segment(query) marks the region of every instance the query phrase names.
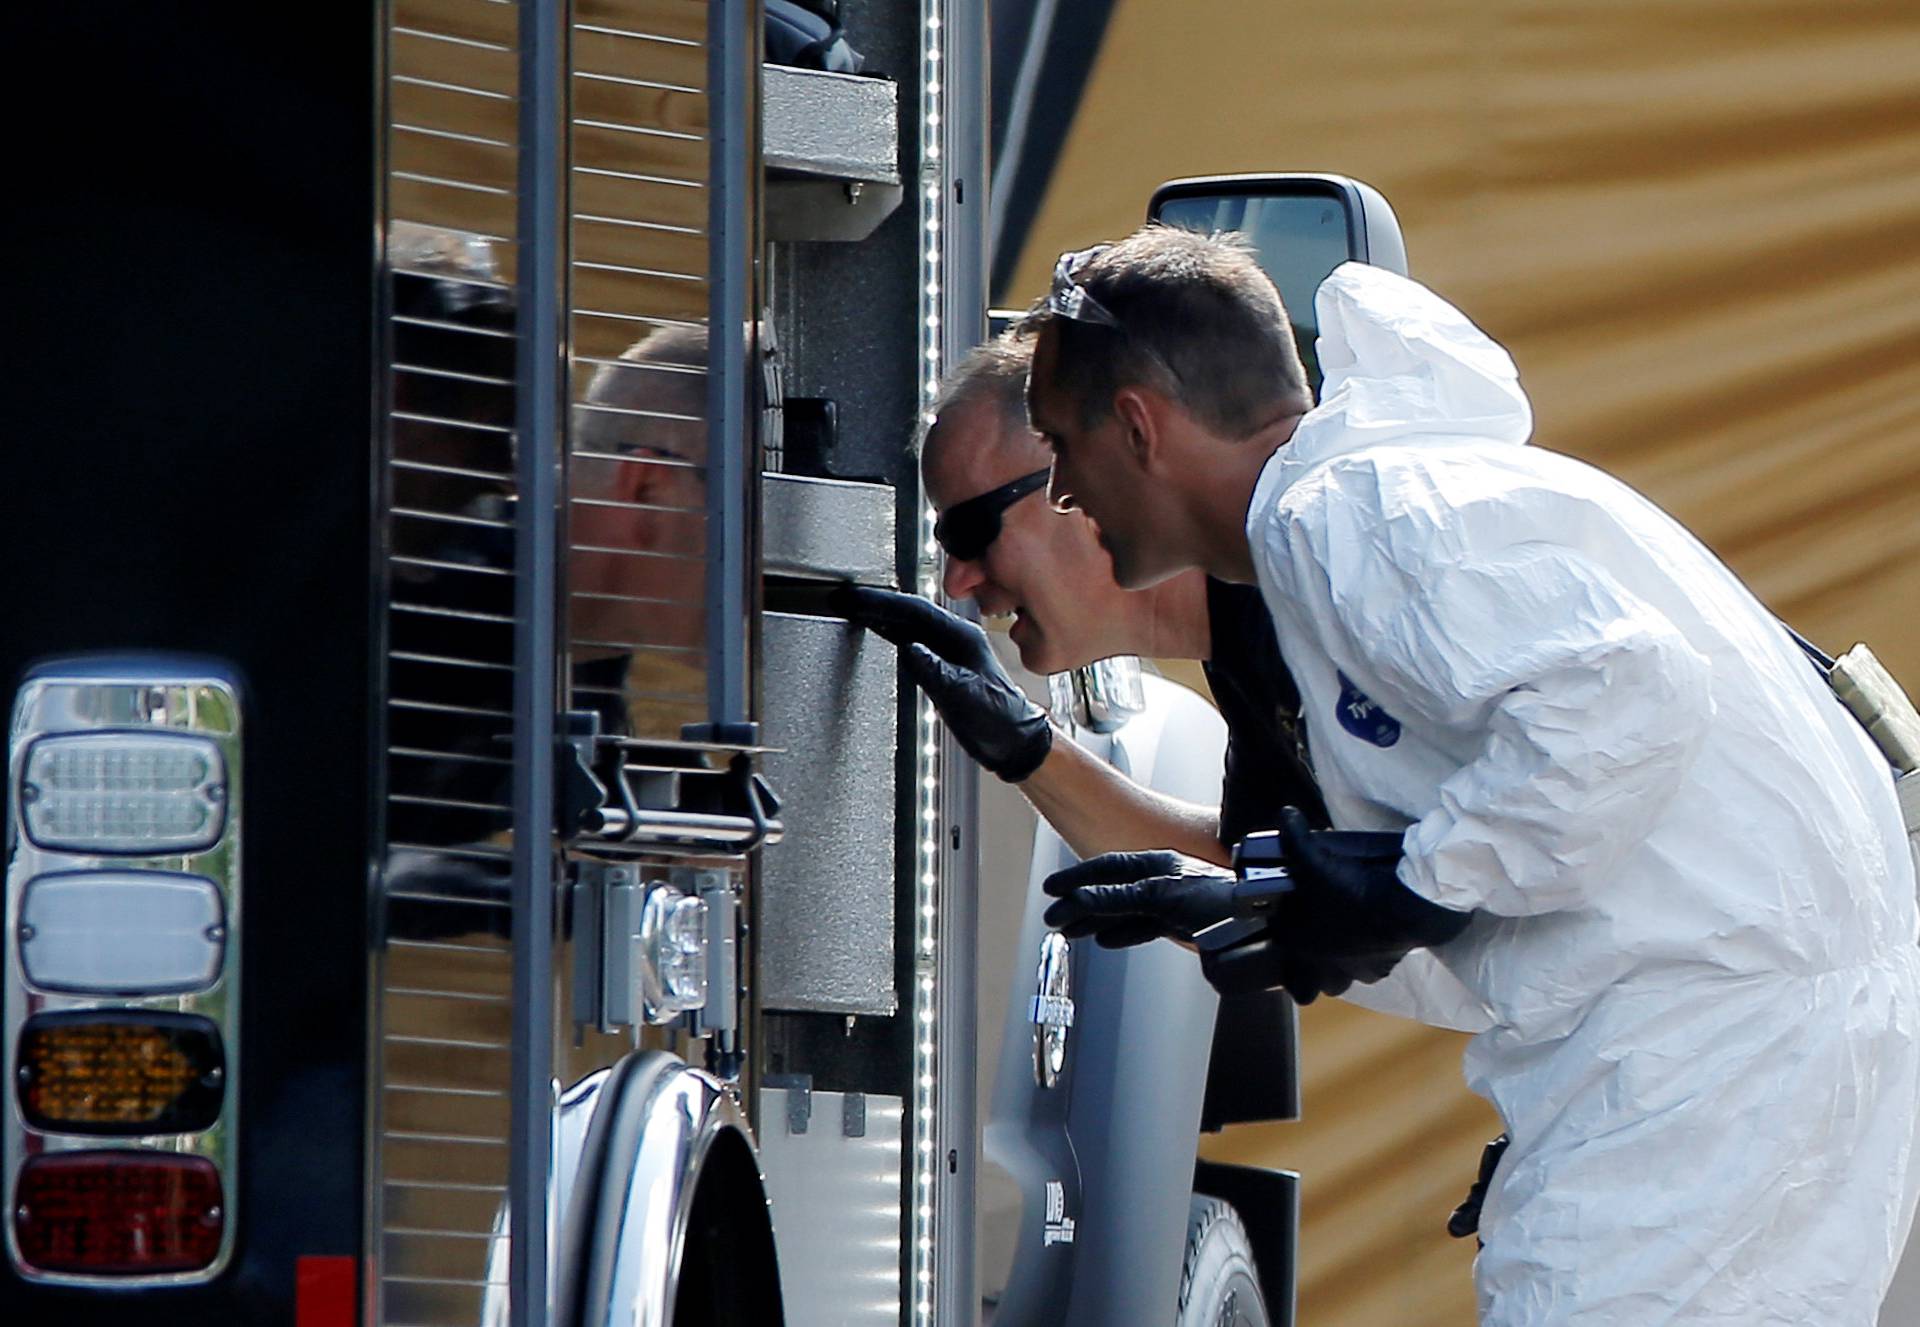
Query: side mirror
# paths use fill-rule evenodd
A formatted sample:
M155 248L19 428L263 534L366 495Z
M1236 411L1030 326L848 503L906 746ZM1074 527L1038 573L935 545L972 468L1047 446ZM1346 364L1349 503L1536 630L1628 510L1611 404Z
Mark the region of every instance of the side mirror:
M1370 185L1343 176L1320 174L1261 174L1188 178L1165 183L1153 195L1148 212L1149 220L1201 232L1235 231L1246 235L1286 306L1315 393L1321 380L1314 345L1317 333L1313 296L1321 282L1339 264L1353 259L1407 275L1405 247L1397 219L1385 198Z

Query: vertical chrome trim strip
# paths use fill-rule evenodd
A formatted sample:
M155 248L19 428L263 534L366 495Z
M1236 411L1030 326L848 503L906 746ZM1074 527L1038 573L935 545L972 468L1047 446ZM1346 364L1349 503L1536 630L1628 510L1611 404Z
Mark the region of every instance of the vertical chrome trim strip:
M371 273L375 322L369 344L373 355L370 433L369 520L371 567L368 679L370 759L375 762L369 784L365 935L367 960L363 985L364 1033L361 1201L356 1294L362 1324L380 1324L384 1310L380 1277L384 1220L384 1072L382 1051L385 1011L382 990L386 960L385 862L387 851L386 797L391 777L387 704L391 685L390 632L393 483L393 285L387 251L392 219L390 170L393 111L391 88L394 0L383 0L376 8L372 93L375 110L373 153L375 210Z
M519 125L516 305L516 458L519 518L516 527L512 932L514 998L511 1061L509 1320L513 1327L546 1327L552 1314L550 1166L553 1109L554 929L554 772L559 683L560 540L564 537L562 458L566 455L567 257L566 155L568 16L565 0L522 0L519 18Z
M719 726L750 719L747 659L748 344L748 330L754 323L751 277L752 214L758 62L754 56L758 6L746 2L709 5L708 60L709 172L709 263L707 414L708 441L707 616L708 722Z
M941 1035L936 1058L937 1108L948 1156L958 1164L944 1172L939 1192L935 1277L935 1317L938 1322L970 1322L980 1313L975 1260L978 1131L977 1054L979 768L943 730L939 811L946 833L941 840L938 1020ZM986 5L946 4L943 95L940 99L943 170L937 210L941 234L937 333L943 374L986 336L987 228L991 185L988 167L988 18Z

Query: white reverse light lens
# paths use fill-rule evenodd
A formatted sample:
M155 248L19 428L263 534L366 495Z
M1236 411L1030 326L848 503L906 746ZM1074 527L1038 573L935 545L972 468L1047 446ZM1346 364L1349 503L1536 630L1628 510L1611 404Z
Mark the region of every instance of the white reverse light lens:
M224 907L214 882L200 877L157 871L109 871L47 875L30 880L24 892L20 915L19 948L28 982L41 989L61 993L128 996L183 993L207 989L219 975L225 946Z
M219 748L211 739L186 734L102 732L47 736L32 743L24 762L18 802L27 834L37 846L55 851L149 855L199 852L219 841L224 824L226 770Z
M637 946L647 1018L652 1023L663 1024L684 1013L702 1008L706 1005L708 964L707 905L703 900L667 885L655 885L645 897Z

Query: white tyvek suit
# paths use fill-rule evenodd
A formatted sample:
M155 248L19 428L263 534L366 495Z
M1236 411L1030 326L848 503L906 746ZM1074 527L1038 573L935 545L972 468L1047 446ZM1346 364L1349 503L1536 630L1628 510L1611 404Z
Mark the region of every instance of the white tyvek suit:
M1483 914L1431 964L1387 982L1383 1001L1442 1024L1483 1027L1465 1058L1468 1083L1495 1104L1514 1139L1485 1204L1476 1277L1486 1324L1825 1326L1871 1323L1912 1219L1909 1155L1920 1072L1920 969L1913 874L1887 767L1771 615L1699 541L1634 491L1574 459L1526 446L1532 417L1508 355L1430 291L1378 269L1346 264L1318 292L1324 399L1264 470L1248 512L1247 531L1283 652L1300 685L1316 772L1337 827L1406 830L1402 882L1436 903Z

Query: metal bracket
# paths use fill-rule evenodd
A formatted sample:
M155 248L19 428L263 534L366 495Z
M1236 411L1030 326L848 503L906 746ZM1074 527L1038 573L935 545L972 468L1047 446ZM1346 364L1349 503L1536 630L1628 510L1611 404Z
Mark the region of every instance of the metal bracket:
M783 837L779 799L763 776L752 770L752 756L763 749L755 745L758 725L730 725L726 743L689 739L676 742L638 742L628 738L598 737L593 744L615 802L590 806L579 822L582 831L605 843L626 843L658 849L743 855ZM726 765L716 768L711 762L714 756L726 756Z
M783 1074L779 1075L767 1075L764 1079L765 1087L783 1089L786 1094L786 1117L787 1131L791 1134L806 1134L809 1128L812 1105L811 1074Z
M731 1033L738 1028L739 993L738 918L740 897L735 878L727 871L704 869L689 871L687 887L707 904L708 952L707 1001L704 1008L690 1015L690 1026L695 1036Z
M574 1022L593 1025L605 1034L637 1021L633 1015L634 979L631 970L631 945L616 942L616 936L631 935L641 890L637 866L625 863L611 863L588 859L578 862L572 887L573 989Z
M568 711L563 716L558 741L555 801L558 822L564 834L576 833L593 821L606 805L608 789L593 771L599 732L600 716L595 711Z
M572 887L573 991L574 1022L610 1033L622 1027L673 1022L672 1010L657 1011L650 1001L639 947L646 932L649 895L657 891L697 898L704 905L706 952L706 1004L680 1016L688 1033L698 1037L726 1037L739 1027L739 885L735 874L719 869L674 868L663 878L646 878L639 863L579 859Z
M900 204L905 194L898 164L899 89L891 80L767 65L762 69L764 160L770 177L766 182L767 238L778 241L856 241L870 235Z

